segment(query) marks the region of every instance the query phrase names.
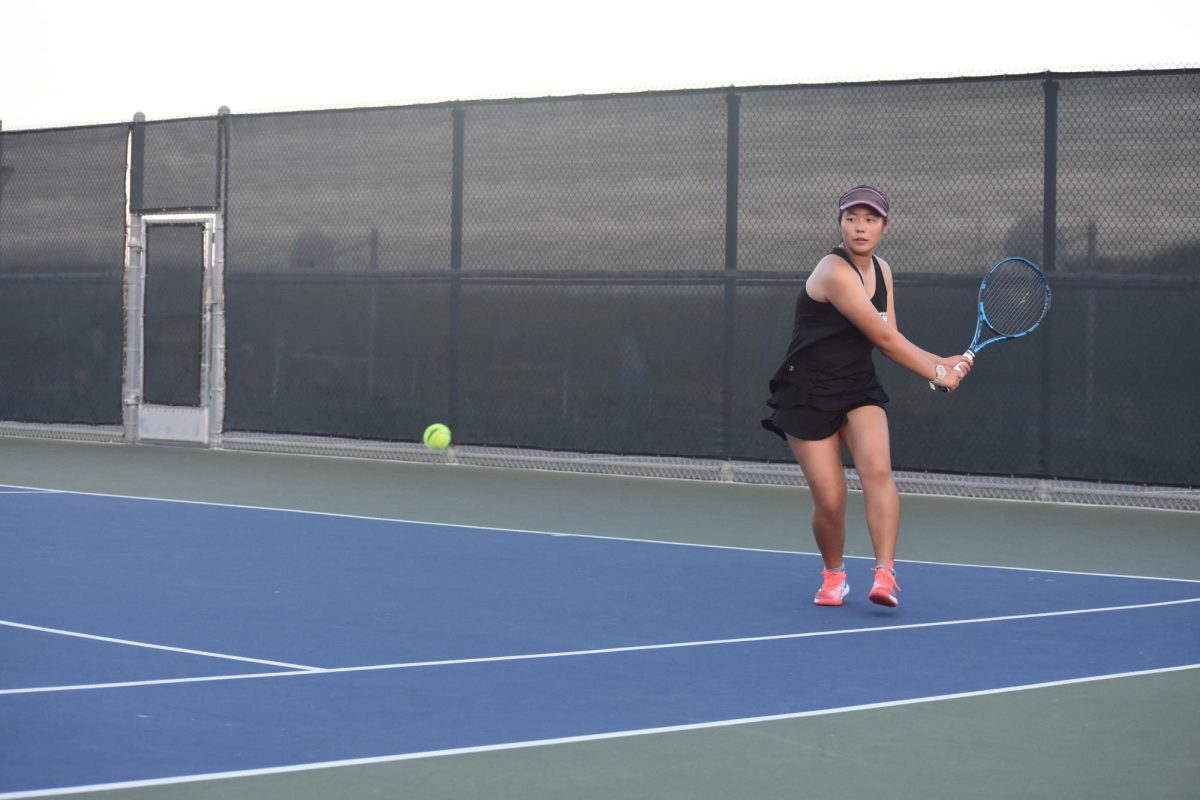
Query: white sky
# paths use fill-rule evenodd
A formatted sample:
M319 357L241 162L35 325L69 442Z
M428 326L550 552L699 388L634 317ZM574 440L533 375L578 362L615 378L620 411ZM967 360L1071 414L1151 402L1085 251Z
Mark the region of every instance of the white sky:
M241 112L406 104L416 102L898 78L1200 66L1200 5L1193 0L1128 0L1118 3L1003 0L979 3L938 0L727 0L722 4L699 0L609 0L599 3L536 0L306 1L211 0L197 5L173 0L59 0L0 0L0 121L6 131L127 120L140 110L150 119L213 115L222 104Z

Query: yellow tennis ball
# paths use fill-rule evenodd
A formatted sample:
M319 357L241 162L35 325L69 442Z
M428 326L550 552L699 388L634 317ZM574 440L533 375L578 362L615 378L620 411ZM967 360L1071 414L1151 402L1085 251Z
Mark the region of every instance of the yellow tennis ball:
M451 431L446 425L439 423L428 425L424 433L423 440L426 447L432 450L444 450L451 442Z

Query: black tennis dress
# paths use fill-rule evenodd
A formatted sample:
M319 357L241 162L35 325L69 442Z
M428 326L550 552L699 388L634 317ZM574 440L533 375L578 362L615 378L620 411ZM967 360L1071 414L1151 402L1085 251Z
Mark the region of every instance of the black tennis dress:
M782 437L787 433L801 439L817 440L827 438L841 427L849 411L864 405L886 406L889 399L877 377L872 356L875 345L830 302L817 302L802 288L796 304L792 339L783 362L771 379L769 405L775 412L761 423L764 428ZM876 290L870 302L885 320L888 307L888 291L878 259L873 256ZM831 253L842 258L862 281L861 275L844 248L836 247Z

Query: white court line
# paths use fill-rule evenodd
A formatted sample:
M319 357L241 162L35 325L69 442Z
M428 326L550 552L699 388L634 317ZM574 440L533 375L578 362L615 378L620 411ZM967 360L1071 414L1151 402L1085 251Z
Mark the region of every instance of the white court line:
M136 647L228 660L288 668L304 671L319 671L316 667L279 662L212 652L156 644L51 628L4 620L0 620L0 626L4 626L38 632Z
M466 665L559 658L732 645L858 634L1025 620L1077 615L1114 612L1200 603L1199 597L1186 599L1141 604L968 619L832 630L696 641L526 654L330 668L297 667L298 671L198 677L112 683L8 689L0 690L0 695L45 693L233 680L320 675Z
M286 513L333 518L479 531L487 533L519 534L695 548L799 556L817 556L814 552L661 540L631 537L498 527L385 517L206 501L66 490L42 489L35 487L12 487L57 494L234 509ZM1047 569L1038 568L897 559L898 564L905 563L1067 575L1190 583L1200 584L1200 579L1190 579ZM875 559L863 556L845 556L849 559L863 561Z
M944 701L1004 694L1037 689L1058 687L1124 678L1154 675L1198 669L1199 663L1164 668L1118 673L949 694L929 696L835 708L669 726L546 739L502 743L489 745L299 764L265 768L197 774L144 780L86 785L0 794L0 800L54 796L93 791L130 789L225 779L272 775L341 767L358 766L449 756L520 749L552 745L606 740L638 736L691 731L898 707Z

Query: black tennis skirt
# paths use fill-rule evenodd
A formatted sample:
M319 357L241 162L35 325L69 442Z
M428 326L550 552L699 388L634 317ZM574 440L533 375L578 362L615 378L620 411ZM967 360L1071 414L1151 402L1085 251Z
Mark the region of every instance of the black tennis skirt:
M788 386L773 394L768 404L774 409L771 415L761 421L763 428L785 439L787 434L802 440L815 441L825 439L837 433L844 424L850 411L866 405L874 405L886 409L890 398L881 386L877 385L851 396L835 397L824 396L816 397L809 396L802 392L793 392L797 387Z

